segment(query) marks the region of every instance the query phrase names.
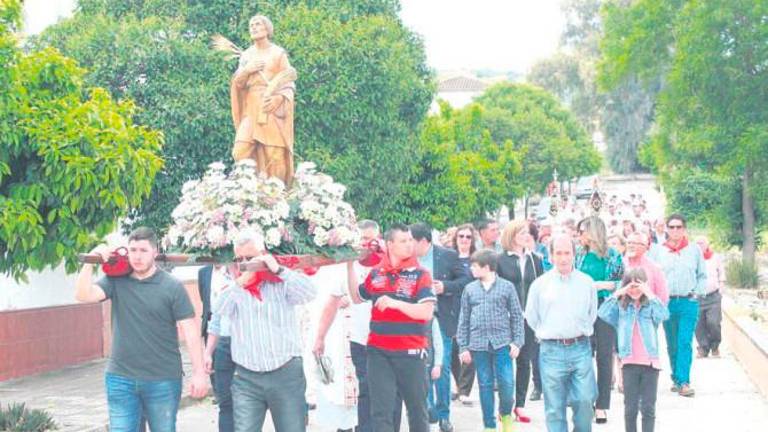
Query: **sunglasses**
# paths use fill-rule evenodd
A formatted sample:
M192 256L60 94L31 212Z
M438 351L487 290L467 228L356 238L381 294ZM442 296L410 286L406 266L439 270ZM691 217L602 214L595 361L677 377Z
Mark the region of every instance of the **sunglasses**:
M241 256L243 257L238 257L234 258L234 262L239 263L245 262L249 261L255 257L256 256Z
M472 237L472 235L468 234L459 234L458 233L457 238L466 239L471 239Z
M667 225L667 228L671 230L683 229L685 227L682 225Z

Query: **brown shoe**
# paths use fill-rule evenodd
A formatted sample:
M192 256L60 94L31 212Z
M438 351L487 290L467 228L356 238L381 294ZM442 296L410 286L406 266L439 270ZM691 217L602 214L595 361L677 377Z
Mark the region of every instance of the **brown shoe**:
M711 357L719 358L720 356L720 354L719 349L713 349L711 355L713 356Z
M692 397L695 395L695 391L688 384L684 384L680 389L679 393L681 396L688 397Z

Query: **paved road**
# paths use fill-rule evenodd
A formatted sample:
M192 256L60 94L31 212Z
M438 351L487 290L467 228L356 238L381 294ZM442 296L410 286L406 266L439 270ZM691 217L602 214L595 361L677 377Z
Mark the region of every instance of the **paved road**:
M670 380L664 371L662 376L657 407L657 430L664 432L724 431L729 432L764 432L768 423L768 403L748 379L741 365L724 345L722 359L694 360L692 376L697 396L691 400L669 393ZM41 375L0 383L0 400L4 404L12 402L24 402L33 407L47 409L52 413L64 432L104 431L107 420L107 409L104 393L103 374L104 360ZM210 401L184 408L179 415L179 432L216 432L216 410ZM457 432L481 430L480 406L466 407L454 405L453 417ZM608 425L593 428L599 432L614 432L623 431L622 407L623 403L620 393L615 393ZM520 425L518 431L543 431L543 402L530 402L529 413L535 421L528 425ZM316 432L321 430L313 426L309 431ZM668 364L663 364L665 372L669 370Z
M661 377L657 410L657 431L698 432L722 431L731 432L764 432L768 426L768 401L758 393L754 385L750 382L741 366L724 345L722 359L695 360L692 373L694 384L697 394L694 398L684 398L669 391L671 383L666 371ZM179 431L190 432L216 432L216 407L208 401L199 405L188 407L179 414ZM452 417L457 432L482 430L481 416L479 404L468 408L454 402ZM615 432L624 431L622 394L614 392L608 424L594 426L594 432ZM534 418L531 424L519 424L516 430L524 432L545 431L542 401L528 403L528 412ZM326 432L312 425L309 431ZM665 371L669 370L668 364L664 364ZM272 431L272 427L266 427L266 431ZM408 431L407 425L400 430Z

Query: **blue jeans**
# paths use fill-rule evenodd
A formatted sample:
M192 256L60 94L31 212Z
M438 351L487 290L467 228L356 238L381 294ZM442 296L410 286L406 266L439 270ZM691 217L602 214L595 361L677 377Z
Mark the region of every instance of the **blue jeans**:
M218 407L218 428L219 432L234 432L233 403L231 386L235 369L235 364L232 360L231 355L231 338L227 337L220 337L213 355L213 365L214 373L212 377L214 393L215 393Z
M307 410L307 405L305 397L306 381L301 357L295 357L276 370L265 372L257 372L249 370L238 365L235 371L232 386L232 393L234 405L235 430L239 432L261 431L267 414L269 409L276 431L301 432L306 431L305 418Z
M449 336L441 329L441 333L444 353L442 361L441 374L434 384L436 394L435 409L438 420L448 420L450 416L451 390L451 358L453 338Z
M510 354L509 345L495 350L489 346L489 351L471 351L472 361L474 363L477 375L480 393L480 400L485 428L496 428L494 384L494 372L499 392L499 413L503 416L511 414L514 402L515 381L514 372L514 366Z
M674 384L679 386L690 383L690 373L692 361L692 342L698 319L699 307L698 301L687 298L671 298L668 305L669 319L663 322L672 372L672 380Z
M152 380L142 380L130 378L106 372L105 380L110 422L110 432L137 432L142 416L147 419L150 429L154 432L176 432L176 416L181 396L182 384L182 379Z
M589 337L567 346L555 341L541 340L539 358L545 408L546 425L549 432L568 432L566 407L570 406L573 410L574 432L588 432L592 430L593 408L597 395L597 387L592 359L592 349Z

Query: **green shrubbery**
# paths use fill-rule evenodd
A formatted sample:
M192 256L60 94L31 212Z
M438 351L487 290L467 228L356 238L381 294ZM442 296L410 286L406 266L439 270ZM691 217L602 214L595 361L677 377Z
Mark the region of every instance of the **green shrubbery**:
M15 432L43 432L56 430L57 426L50 414L45 411L36 409L28 409L23 403L8 404L5 409L0 404L0 431Z
M734 257L726 263L726 283L731 287L745 289L757 289L760 283L760 278L757 266L755 262Z

